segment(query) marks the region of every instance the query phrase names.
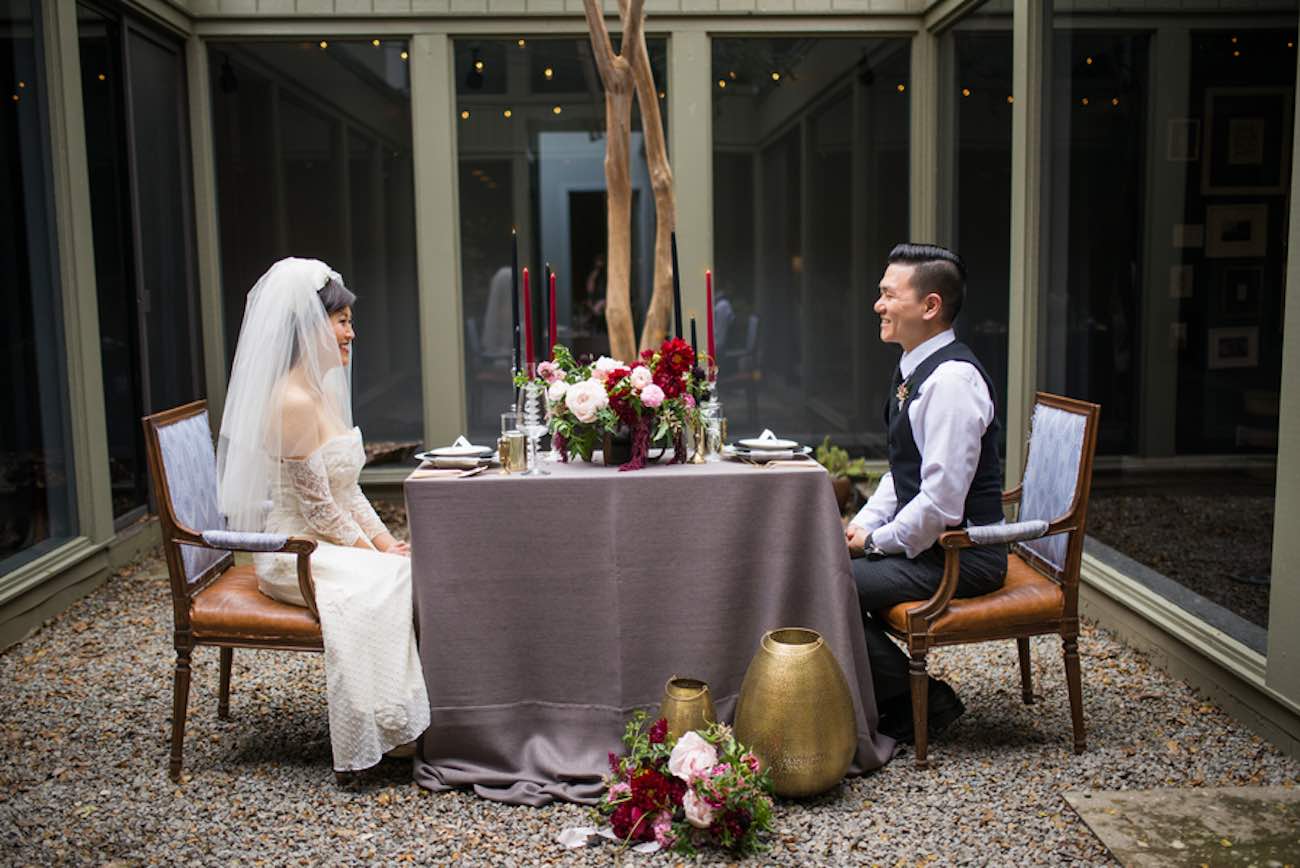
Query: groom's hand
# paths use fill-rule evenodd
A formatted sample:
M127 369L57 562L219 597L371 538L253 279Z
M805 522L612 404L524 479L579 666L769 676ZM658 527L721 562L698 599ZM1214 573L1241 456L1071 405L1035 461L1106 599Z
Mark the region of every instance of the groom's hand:
M851 524L845 528L845 537L849 553L851 557L861 557L865 554L865 549L870 537L870 533L860 526Z

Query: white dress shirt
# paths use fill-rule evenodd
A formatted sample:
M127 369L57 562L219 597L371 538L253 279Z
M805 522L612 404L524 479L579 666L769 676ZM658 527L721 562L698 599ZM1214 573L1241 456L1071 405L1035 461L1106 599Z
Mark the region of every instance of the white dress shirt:
M963 522L965 502L979 462L982 437L994 418L994 406L986 384L975 366L963 361L946 361L937 366L923 383L908 408L911 431L921 457L920 492L895 515L898 503L891 473L885 474L871 498L850 523L870 531L872 542L887 554L903 553L913 559L934 544L942 532ZM949 328L902 355L899 363L904 382L927 357L956 340L954 332Z

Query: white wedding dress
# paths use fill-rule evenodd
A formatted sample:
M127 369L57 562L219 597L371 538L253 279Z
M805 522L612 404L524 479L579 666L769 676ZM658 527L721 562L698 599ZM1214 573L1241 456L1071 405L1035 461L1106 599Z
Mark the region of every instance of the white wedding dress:
M324 643L329 720L334 768L340 771L360 770L377 764L384 752L417 738L430 724L430 709L415 642L409 557L349 545L361 538L372 539L386 529L357 483L365 458L360 429L328 439L305 459L281 459L279 479L272 489L272 507L266 522L266 533L308 536L319 542L310 562ZM261 591L276 599L299 606L305 605L298 586L295 556L262 553L254 556Z

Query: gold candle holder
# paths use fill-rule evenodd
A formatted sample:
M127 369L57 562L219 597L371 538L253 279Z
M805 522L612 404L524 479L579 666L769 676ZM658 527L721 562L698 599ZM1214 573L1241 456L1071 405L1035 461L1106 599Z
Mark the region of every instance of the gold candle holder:
M697 419L690 427L694 448L692 456L687 462L693 464L706 464L707 440L707 429L702 419Z
M501 467L499 471L500 475L510 475L510 442L507 436L503 435L497 440L497 451L498 457Z

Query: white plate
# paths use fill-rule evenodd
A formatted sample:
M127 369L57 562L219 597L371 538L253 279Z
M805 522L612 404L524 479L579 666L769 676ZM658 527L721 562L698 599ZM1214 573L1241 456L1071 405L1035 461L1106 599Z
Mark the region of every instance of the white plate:
M490 447L470 445L471 446L445 446L419 453L415 457L421 460L429 460L436 457L478 458L491 456L495 450Z
M723 454L726 457L753 462L763 463L770 460L783 460L811 454L813 450L810 446L804 446L791 450L750 450L743 447L729 445L724 447Z
M798 448L801 445L792 440L776 438L769 439L757 438L750 438L737 441L737 445L754 450L790 450Z

